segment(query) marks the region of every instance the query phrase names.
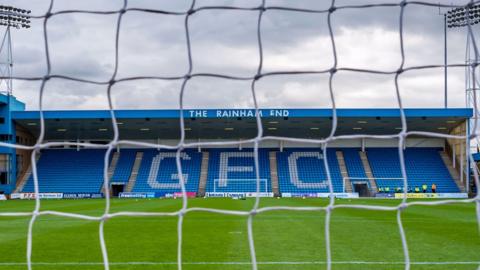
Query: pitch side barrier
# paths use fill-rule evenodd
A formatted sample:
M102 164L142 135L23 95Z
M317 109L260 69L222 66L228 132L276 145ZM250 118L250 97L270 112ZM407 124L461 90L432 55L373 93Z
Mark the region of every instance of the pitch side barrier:
M102 193L55 193L51 192L49 193L38 193L38 198L41 199L95 199L102 198L104 197ZM10 199L35 199L37 198L35 193L13 193L10 195Z
M117 196L120 198L178 198L183 197L183 194L180 192L122 192ZM186 197L190 198L195 197L196 197L196 192L186 192Z
M407 193L406 198L412 199L464 199L468 198L468 194L466 193ZM404 193L377 193L374 198L387 199L401 199L405 198L405 195Z
M281 197L288 198L328 198L330 197L330 193L281 193ZM332 193L333 197L336 198L359 198L359 194L357 193Z
M252 192L206 192L205 195L207 197L215 198L224 197L237 197L241 196L248 197L274 197L274 194L271 192L258 192L260 193Z
M448 199L450 198L455 199L464 199L468 198L468 194L466 193L406 193L406 198L410 198L414 199L418 198L419 199L437 199L435 198ZM392 198L401 199L405 198L405 194L403 193L394 193Z
M104 198L103 193L38 193L40 199L95 199ZM249 198L260 197L274 197L273 192L262 192L258 193L254 192L206 192L204 197L213 198L224 198L245 197ZM121 192L118 197L121 198L180 198L183 196L181 192L168 193L162 192ZM463 199L468 198L468 193L407 193L406 197L410 199ZM281 197L286 198L329 198L331 193L281 193ZM403 199L405 195L402 193L378 193L372 198L383 199ZM9 197L9 199L31 200L36 198L35 193L12 193ZM333 193L333 198L338 198L353 199L360 198L358 193L354 192L355 193ZM196 197L196 192L186 192L186 197L191 198ZM5 195L0 194L0 201L8 199Z

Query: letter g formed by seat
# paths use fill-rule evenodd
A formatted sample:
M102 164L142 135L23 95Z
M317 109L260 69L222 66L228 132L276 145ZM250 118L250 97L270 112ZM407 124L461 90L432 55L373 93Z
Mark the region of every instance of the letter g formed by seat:
M152 163L147 181L149 186L154 189L177 189L181 188L180 181L172 183L161 183L157 181L158 172L160 167L161 161L167 158L176 158L176 152L161 152L152 159ZM191 160L191 157L186 154L185 152L181 152L179 157L183 160ZM179 176L178 173L172 173L171 176L171 180L179 180ZM183 174L184 183L186 184L188 180L188 174Z

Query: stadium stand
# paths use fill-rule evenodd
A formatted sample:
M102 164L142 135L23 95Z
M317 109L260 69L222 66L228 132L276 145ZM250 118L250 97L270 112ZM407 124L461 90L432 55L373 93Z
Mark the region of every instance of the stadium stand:
M122 149L119 153L119 159L113 175L111 181L111 182L122 183L127 183L131 174L137 151L136 149Z
M78 151L75 149L50 149L46 150L42 150L41 156L37 163L39 188L40 192L52 192L75 193L92 193L99 192L103 183L103 174L105 150L90 149ZM28 178L22 192L34 192L33 175Z
M408 184L412 191L416 187L420 187L425 183L428 187L428 192L434 182L437 187L437 192L458 192L460 191L442 160L438 152L441 148L407 148L404 152ZM396 187L403 187L403 184L399 160L398 148L367 148L367 154L373 174L375 178L396 178L394 179L375 179L379 188L389 187L391 193Z
M365 182L366 182L369 187L369 181L363 180L360 179L366 179L367 177L361 160L359 154L360 148L342 148L341 151L343 152L349 178L352 185L356 182L360 181ZM355 191L354 188L353 191Z
M135 185L132 191L135 192L155 192L158 194L172 193L181 191L175 157L176 152L172 151L160 151L149 149L136 151L144 151L143 157ZM188 149L181 152L181 163L184 176L186 191L189 192L197 192L199 183L202 154L193 149Z
M349 177L356 178L365 178L366 176L361 160L358 152L362 150L358 148L342 148L344 149L339 149L343 152L345 161L346 163ZM351 180L355 182L355 179Z
M240 150L238 149L209 149L210 158L206 190L209 192L256 192L256 178L253 148ZM260 173L259 178L261 179L260 188L260 192L271 192L270 171L268 153L268 149L259 149L259 169Z
M71 193L88 192L92 193L101 191L103 180L103 161L105 150L50 149L44 150L37 164L40 192L58 192ZM143 152L143 157L133 192L154 192L162 194L180 192L175 156L175 152L150 149L122 149L111 182L127 183L130 176L137 152ZM319 148L290 148L277 153L278 185L281 193L305 193L328 192L328 187L322 152ZM206 192L256 192L256 179L252 149L222 149L207 149L210 155L206 188ZM405 152L406 170L411 191L426 184L429 192L433 182L437 187L437 192L460 192L439 154L440 148L407 148ZM388 186L391 192L403 185L397 148L367 148L366 152L377 186L383 190ZM358 148L332 148L328 150L328 163L332 178L334 192L344 192L343 181L335 151L342 151L350 180L352 184L367 177L361 161ZM182 152L181 159L182 168L186 181L186 192L198 192L201 169L202 154L192 148ZM269 149L259 149L261 192L271 192ZM32 176L30 176L22 192L34 192Z
M320 149L304 148L291 148L277 153L279 186L280 192L297 193L306 193L329 192L326 170L324 164L322 151ZM329 167L332 178L333 188L334 192L343 192L343 180L335 153L336 149L327 149L327 155Z

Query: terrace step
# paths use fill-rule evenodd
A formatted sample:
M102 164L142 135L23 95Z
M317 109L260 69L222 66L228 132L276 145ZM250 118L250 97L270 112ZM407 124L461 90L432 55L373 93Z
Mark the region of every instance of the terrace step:
M136 155L133 167L132 166L132 171L128 181L127 185L125 189L125 192L131 192L136 182L139 170L143 157L143 152L137 152Z
M360 159L361 159L364 170L369 182L371 191L375 193L378 192L378 191L375 179L372 172L368 158L366 154L366 152L360 151L359 150Z
M280 195L278 180L278 175L277 162L276 153L278 152L273 151L269 153L270 173L271 181L271 185L272 191L275 197L279 197Z
M112 158L112 159L109 166L107 174L108 176L109 183L110 183L114 172L115 172L119 158L120 153L118 152L114 152ZM102 183L101 192L101 193L105 194L105 191L104 186ZM111 195L111 192L110 193Z
M336 151L336 155L340 170L342 177L344 180L344 192L351 193L353 192L351 181L350 181L347 168L345 163L344 156L342 151Z
M447 168L451 176L454 180L461 192L465 192L465 185L461 182L459 173L458 172L454 167L449 155L445 152L443 151L439 151L439 154L443 162Z
M208 175L209 159L209 153L208 151L204 151L203 153L202 151L202 158L200 175L198 192L197 193L197 197L204 197L205 195L206 186L207 182Z
M30 164L26 171L24 173L19 179L19 181L17 181L15 191L14 189L13 193L17 193L22 192L23 189L28 180L32 174L32 164ZM36 156L36 163L40 159L41 153L39 152Z
M110 165L108 169L108 179L111 181L113 175L116 169L120 155L120 152L114 152L111 160Z

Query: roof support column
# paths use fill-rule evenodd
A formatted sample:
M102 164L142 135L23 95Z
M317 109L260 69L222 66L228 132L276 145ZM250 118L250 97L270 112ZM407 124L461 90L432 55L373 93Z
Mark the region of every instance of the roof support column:
M463 148L462 146L464 145L461 145L460 150L460 179L463 184L464 182L464 166L463 162L464 158Z
M453 149L452 154L453 168L456 168L456 157L455 159L456 155L456 146L457 145L453 144L452 151Z

